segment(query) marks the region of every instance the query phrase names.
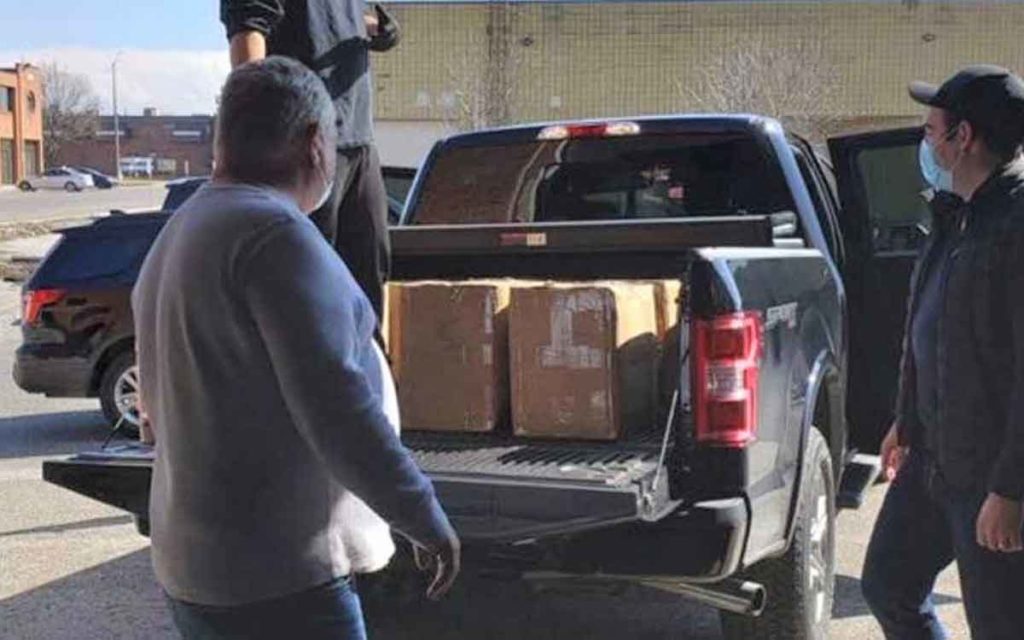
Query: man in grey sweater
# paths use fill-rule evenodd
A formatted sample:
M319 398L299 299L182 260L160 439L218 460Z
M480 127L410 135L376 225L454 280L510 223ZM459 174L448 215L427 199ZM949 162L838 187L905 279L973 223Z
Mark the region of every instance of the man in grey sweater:
M459 568L459 541L435 498L432 486L403 448L381 403L391 379L374 340L375 312L345 266L307 216L330 191L334 173L335 111L321 80L297 61L273 57L236 68L224 86L217 122L215 176L169 220L146 259L133 295L142 392L157 440L150 509L153 564L179 628L186 638L364 638L366 633L350 574L390 557L390 539L367 519L380 515L433 562L434 578L427 595L438 598L452 585Z

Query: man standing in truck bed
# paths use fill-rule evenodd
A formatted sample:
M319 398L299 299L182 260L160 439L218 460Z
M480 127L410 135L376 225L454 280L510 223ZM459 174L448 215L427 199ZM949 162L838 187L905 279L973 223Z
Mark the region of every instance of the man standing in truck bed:
M325 204L312 214L312 220L336 249L369 299L379 320L382 314L383 286L390 269L390 247L387 232L387 199L378 155L373 143L372 118L372 85L369 67L369 51L387 51L398 42L397 24L380 5L374 6L374 15L369 15L365 0L221 0L221 18L229 38L232 67L274 54L296 59L312 70L324 81L336 109L338 133L336 168L332 192Z

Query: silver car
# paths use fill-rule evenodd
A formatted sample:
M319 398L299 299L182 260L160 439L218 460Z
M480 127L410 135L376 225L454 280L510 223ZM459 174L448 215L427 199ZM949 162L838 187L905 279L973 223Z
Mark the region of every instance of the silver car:
M62 189L69 192L77 192L94 185L92 176L75 170L69 167L56 167L48 169L41 175L29 177L19 183L19 188L23 191L33 191L39 189Z

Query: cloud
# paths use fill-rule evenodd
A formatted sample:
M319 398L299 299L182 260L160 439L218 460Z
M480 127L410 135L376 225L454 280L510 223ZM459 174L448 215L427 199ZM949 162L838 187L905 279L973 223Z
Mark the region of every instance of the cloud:
M130 115L140 115L145 107L154 107L164 115L213 114L216 108L216 97L230 69L228 50L194 51L123 49L118 59L118 99L120 113ZM0 66L7 66L16 61L25 61L35 64L54 61L70 72L83 74L88 77L100 101L102 113L112 113L111 63L117 51L92 48L49 48L23 52L0 50Z

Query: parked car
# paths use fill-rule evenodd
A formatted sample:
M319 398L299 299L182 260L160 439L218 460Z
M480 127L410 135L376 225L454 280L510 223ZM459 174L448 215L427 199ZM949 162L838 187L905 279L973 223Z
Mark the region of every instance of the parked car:
M13 379L23 390L53 397L99 397L104 416L113 425L121 424L125 431L133 433L138 427L137 394L137 371L134 360L134 334L129 297L145 255L169 216L202 184L208 181L207 176L171 180L160 212L112 216L85 226L61 231L62 236L26 284L23 291L22 330L23 342L16 352ZM405 177L406 183L394 178L387 185L399 193L389 192L389 218L396 224L402 214L398 194L405 198L415 170L384 167L385 175Z
M108 175L98 170L92 168L79 166L71 166L72 169L91 176L93 180L94 186L98 189L109 189L120 184L117 178Z
M123 175L135 177L143 177L152 178L155 171L155 162L154 158L148 157L125 157L120 160L121 171Z
M637 426L611 443L538 440L502 433L461 434L417 432L407 423L402 438L429 476L474 562L538 580L603 580L639 584L699 600L721 609L725 638L826 638L834 593L836 508L858 506L879 469L878 459L857 453L877 447L891 412L909 267L930 220L916 163L921 130L899 130L831 140L833 166L774 120L752 116L673 116L630 121L564 123L461 134L437 144L417 176L401 225L392 229L395 281L512 278L568 281L678 279L681 286L679 343L665 370L674 396L664 420ZM142 444L44 462L44 479L135 514L145 532L153 449Z
M416 170L411 168L384 166L382 168L387 196L389 225L395 225L399 223L406 198L410 190L416 174ZM166 187L168 191L161 209L165 211L172 211L176 209L202 185L210 179L207 175L200 177L189 177L168 181Z
M23 191L34 191L40 189L63 189L70 192L77 192L95 185L91 175L76 170L70 167L63 166L46 169L41 175L28 177L20 182L18 186Z

